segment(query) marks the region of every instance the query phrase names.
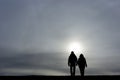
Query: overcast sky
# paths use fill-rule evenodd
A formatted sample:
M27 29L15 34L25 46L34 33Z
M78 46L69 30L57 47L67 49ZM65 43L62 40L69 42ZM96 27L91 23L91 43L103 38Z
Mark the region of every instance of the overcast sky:
M67 65L67 60L70 53L67 49L68 44L74 41L81 43L84 47L83 53L85 56L88 64L88 68L86 70L85 74L88 75L113 75L120 74L120 60L119 62L120 54L120 0L0 0L0 75L69 75L69 68ZM79 74L78 66L77 68L77 74ZM78 58L78 54L77 55Z

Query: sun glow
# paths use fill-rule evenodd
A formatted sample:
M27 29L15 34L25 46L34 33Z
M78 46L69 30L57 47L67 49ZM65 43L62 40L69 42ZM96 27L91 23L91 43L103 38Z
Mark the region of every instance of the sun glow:
M79 54L83 51L83 47L82 44L81 44L78 42L73 42L68 45L68 49L70 52L73 51L78 54L79 52Z

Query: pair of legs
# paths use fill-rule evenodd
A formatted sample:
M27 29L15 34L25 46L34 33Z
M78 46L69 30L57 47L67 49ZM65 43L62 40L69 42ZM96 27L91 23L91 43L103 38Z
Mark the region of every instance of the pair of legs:
M84 72L85 68L83 67L79 67L81 76L84 77Z
M70 70L71 76L75 76L75 74L76 66L70 66Z

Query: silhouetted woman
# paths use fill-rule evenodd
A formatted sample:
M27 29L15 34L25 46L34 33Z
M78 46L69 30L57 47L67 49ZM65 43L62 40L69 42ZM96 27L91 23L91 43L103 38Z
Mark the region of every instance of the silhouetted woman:
M77 58L73 51L72 51L68 59L68 66L70 66L70 70L71 76L75 76L75 72L77 63Z
M77 63L79 67L81 76L83 77L84 75L85 67L87 67L87 63L85 58L83 54L80 54L79 58L77 62Z

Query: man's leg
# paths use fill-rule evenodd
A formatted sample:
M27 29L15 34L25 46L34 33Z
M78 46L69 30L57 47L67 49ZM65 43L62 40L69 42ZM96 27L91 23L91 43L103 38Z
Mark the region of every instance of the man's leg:
M72 66L70 66L70 73L72 77Z
M73 66L73 74L75 77L75 74L76 66Z

